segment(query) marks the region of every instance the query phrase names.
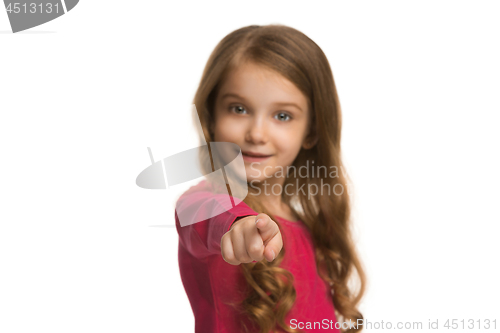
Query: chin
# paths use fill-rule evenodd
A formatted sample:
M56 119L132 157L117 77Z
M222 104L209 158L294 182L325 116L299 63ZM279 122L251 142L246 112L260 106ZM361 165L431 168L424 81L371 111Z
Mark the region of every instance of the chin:
M247 181L248 183L259 184L263 182L266 178L264 177L255 178L253 177L247 177Z

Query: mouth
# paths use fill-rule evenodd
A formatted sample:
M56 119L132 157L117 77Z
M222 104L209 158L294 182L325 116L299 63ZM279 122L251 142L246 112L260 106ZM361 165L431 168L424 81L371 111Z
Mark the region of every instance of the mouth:
M260 153L244 151L242 151L242 154L244 161L249 162L261 162L268 159L269 158L274 155L268 155Z

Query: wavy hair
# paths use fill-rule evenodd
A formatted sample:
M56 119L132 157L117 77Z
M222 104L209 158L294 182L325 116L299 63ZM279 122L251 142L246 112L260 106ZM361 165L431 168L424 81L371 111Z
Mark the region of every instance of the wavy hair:
M194 98L196 108L206 142L213 142L214 104L221 85L229 72L244 62L249 61L272 70L286 78L297 86L308 99L311 109L310 134L317 143L310 149L301 149L293 164L294 168L317 168L333 166L344 170L341 158L341 110L332 71L325 55L317 44L300 31L284 25L272 24L263 26L252 25L233 31L221 40L210 55ZM322 279L329 283L337 319L343 321L364 319L357 306L365 291L366 277L352 239L350 216L350 197L344 188L349 180L347 174L341 172L335 177L320 176L303 178L293 174L287 174L284 185L293 188L292 195L283 190L282 199L304 223L311 234L314 243L317 272ZM249 287L248 294L239 307L260 329L260 333L267 333L280 327L287 332L300 332L285 325L285 317L292 307L296 298L293 275L287 270L280 267L286 251L285 246L272 263L265 260L239 265ZM340 185L342 193L333 195L321 193L314 195L301 193L296 188L316 186L320 188L326 184L335 190ZM281 227L279 223L254 195L248 195L243 201L258 213L266 213ZM357 277L359 282L356 288L347 286L351 277ZM342 332L359 332L362 328L350 327ZM242 327L242 331L248 331L248 327Z

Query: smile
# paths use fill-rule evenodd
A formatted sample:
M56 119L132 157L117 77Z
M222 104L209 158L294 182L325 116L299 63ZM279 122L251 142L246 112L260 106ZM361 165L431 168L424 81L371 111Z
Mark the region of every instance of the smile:
M242 156L245 162L261 162L266 160L272 156L274 155L266 155L258 153L248 152L243 152L242 150Z

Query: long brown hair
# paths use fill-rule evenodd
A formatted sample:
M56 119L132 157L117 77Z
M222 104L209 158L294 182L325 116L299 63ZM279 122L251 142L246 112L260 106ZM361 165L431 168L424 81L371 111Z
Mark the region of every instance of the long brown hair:
M364 319L357 306L365 290L365 275L352 240L350 217L350 198L346 188L349 180L341 160L341 109L331 68L325 55L318 45L298 30L279 24L261 26L253 25L235 30L221 40L212 53L205 67L194 101L206 142L213 142L214 102L227 73L247 60L275 71L295 84L307 97L311 109L310 136L318 141L311 149L301 149L293 164L297 171L301 167L331 170L330 166L335 166L339 170L333 178L324 172L314 177L297 177L296 173L287 174L284 185L288 189L282 193L282 199L309 229L314 242L318 275L329 283L337 319L343 321ZM260 329L260 333L267 333L279 326L287 332L298 332L285 324L285 317L292 307L296 297L293 274L279 266L283 259L286 251L285 246L272 263L264 259L260 262L240 264L242 272L249 286L249 294L241 305L242 310ZM251 194L243 201L257 212L268 214L279 226L279 221ZM328 184L335 194L318 191L317 195L305 194L297 189L316 185L318 189ZM357 288L348 287L348 281L356 274L359 280ZM342 332L358 332L362 328L352 327ZM286 193L295 193L291 197ZM249 329L243 326L241 331Z

